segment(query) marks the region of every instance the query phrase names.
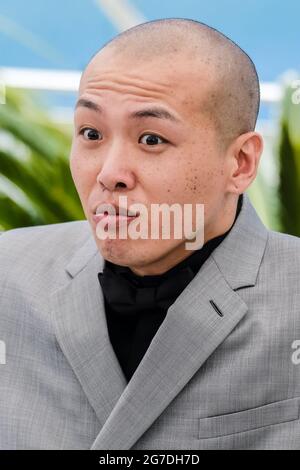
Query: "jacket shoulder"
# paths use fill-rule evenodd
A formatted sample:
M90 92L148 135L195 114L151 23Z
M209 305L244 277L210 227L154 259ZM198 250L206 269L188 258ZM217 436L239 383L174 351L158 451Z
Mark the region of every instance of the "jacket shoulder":
M25 227L12 229L2 233L0 237L0 277L7 279L11 278L25 281L25 278L37 281L39 277L46 278L50 283L55 280L64 267L72 257L86 242L92 235L88 221L82 220L55 224Z
M281 232L270 230L269 231L269 242L273 249L277 249L280 248L287 251L300 248L300 237Z
M9 249L13 249L15 253L21 251L38 252L49 251L60 252L70 251L83 241L91 234L87 220L80 220L78 221L67 222L61 223L17 228L2 232L0 238L0 256L6 255L15 256Z
M300 238L296 236L285 233L269 230L268 233L269 233L267 246L263 261L271 264L275 267L281 271L286 270L295 272L296 270L300 275Z

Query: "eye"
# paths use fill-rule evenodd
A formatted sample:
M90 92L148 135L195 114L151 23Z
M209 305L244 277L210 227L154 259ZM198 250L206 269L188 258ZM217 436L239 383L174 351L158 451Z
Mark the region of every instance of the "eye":
M155 134L144 134L139 140L144 139L143 143L149 146L149 145L154 146L158 144L167 143L167 140L166 140L159 136Z
M80 135L84 135L82 136L87 140L100 140L100 138L101 134L96 130L92 128L84 128L80 130Z

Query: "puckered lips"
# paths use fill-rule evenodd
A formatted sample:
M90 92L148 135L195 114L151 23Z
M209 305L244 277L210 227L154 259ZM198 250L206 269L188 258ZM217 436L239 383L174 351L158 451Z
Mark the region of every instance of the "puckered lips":
M132 211L126 208L121 207L115 204L103 202L103 203L98 204L95 208L93 212L93 221L97 224L105 218L105 224L113 224L117 226L124 223L129 223L141 215L136 211Z

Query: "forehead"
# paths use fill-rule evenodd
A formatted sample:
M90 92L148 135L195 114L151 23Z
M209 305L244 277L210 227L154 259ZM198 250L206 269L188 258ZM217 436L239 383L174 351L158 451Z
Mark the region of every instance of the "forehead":
M195 67L191 60L187 60L181 55L170 57L158 57L152 58L148 61L142 61L129 59L118 54L105 53L100 52L90 63L84 73L80 84L79 99L82 95L97 96L109 92L121 100L127 98L138 101L153 100L168 104L176 111L182 115L192 116L195 111L199 112L199 106L202 100L206 97L210 87L210 76L205 67Z

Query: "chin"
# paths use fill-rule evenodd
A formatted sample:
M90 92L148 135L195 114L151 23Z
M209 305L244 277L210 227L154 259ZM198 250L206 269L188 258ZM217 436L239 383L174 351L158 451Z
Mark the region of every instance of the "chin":
M142 257L143 249L138 249L141 247L137 247L137 241L131 240L115 240L109 239L105 240L101 240L97 239L97 245L104 259L116 264L123 266L132 266L140 264L142 261Z

